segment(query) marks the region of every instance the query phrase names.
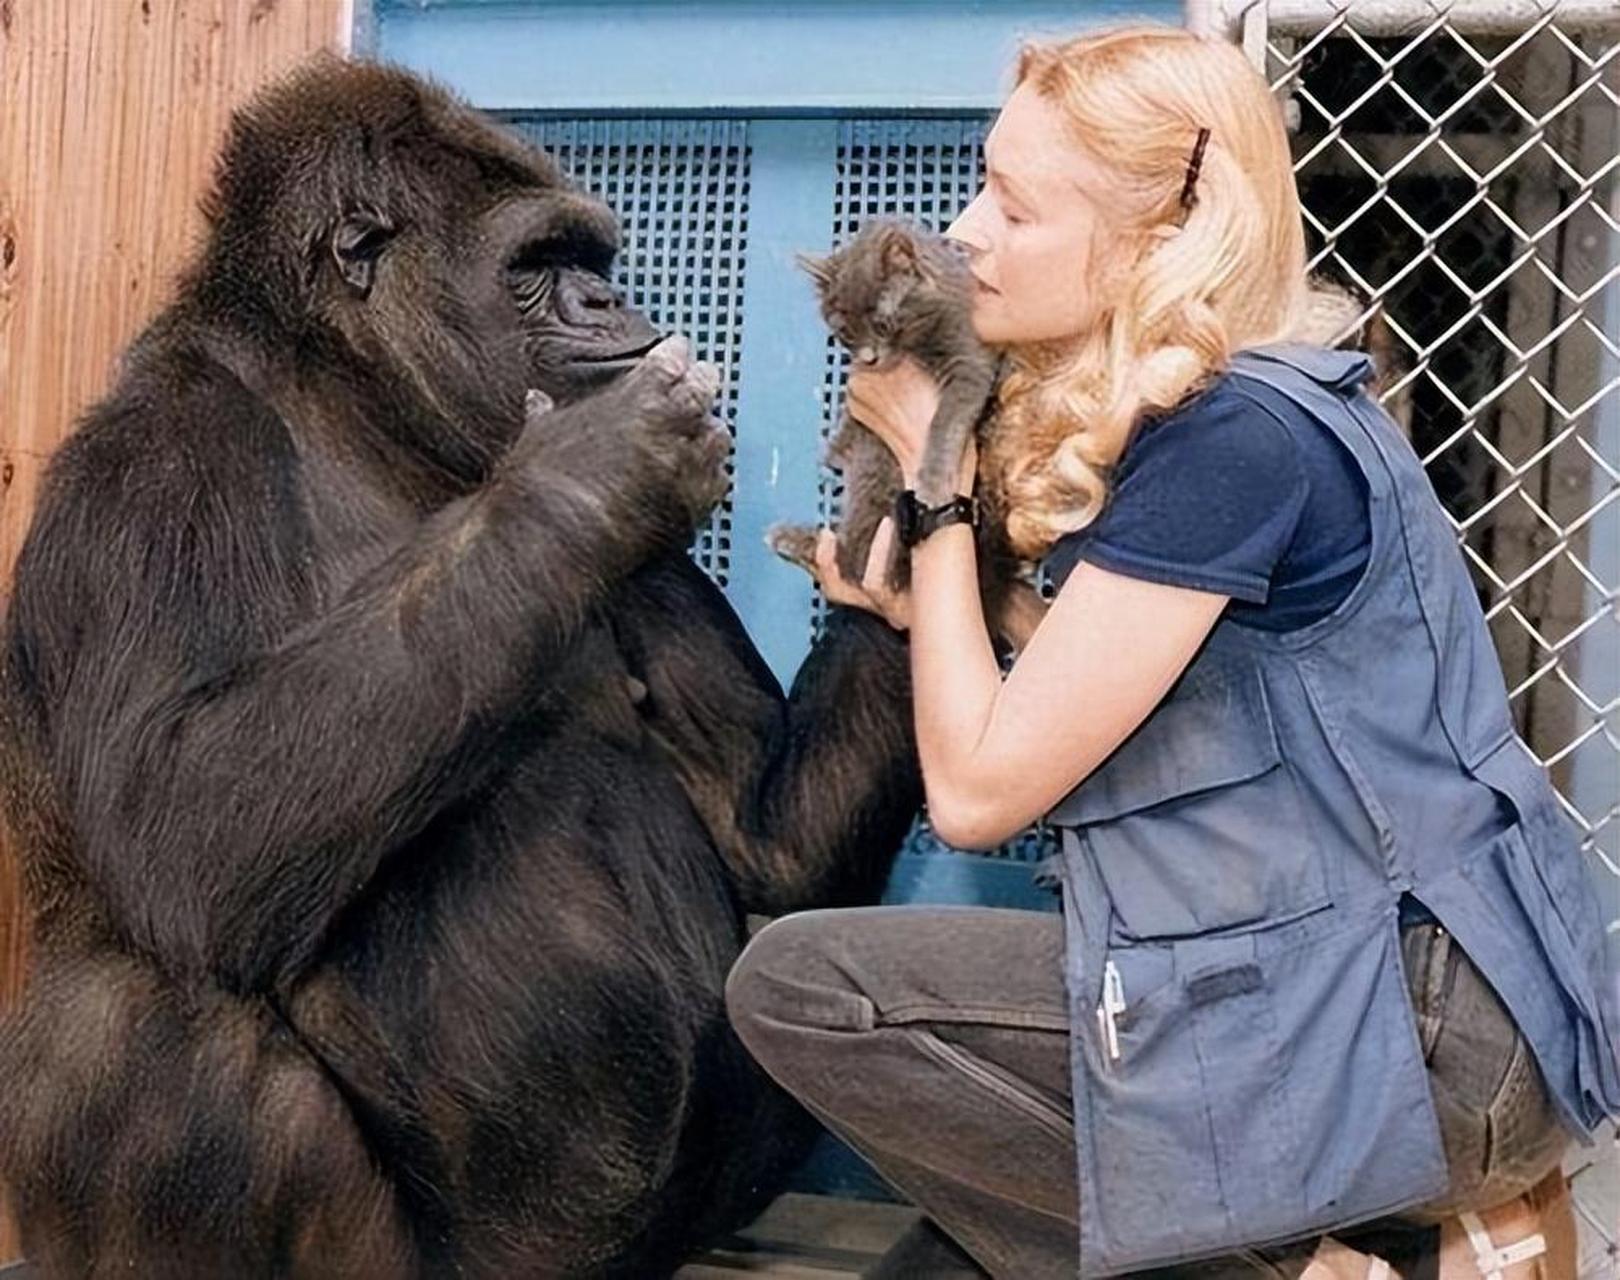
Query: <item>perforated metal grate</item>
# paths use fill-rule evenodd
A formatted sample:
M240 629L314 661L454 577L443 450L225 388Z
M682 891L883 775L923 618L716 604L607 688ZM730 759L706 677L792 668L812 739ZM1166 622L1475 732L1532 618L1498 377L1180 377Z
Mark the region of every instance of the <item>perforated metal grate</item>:
M624 238L613 277L631 305L643 310L661 330L688 334L699 357L716 365L723 379L718 411L735 433L750 170L747 121L720 119L604 119L516 118L511 121L527 138L551 154L576 183L605 201L620 217ZM723 587L731 571L732 506L728 498L693 545L692 557Z
M944 229L973 198L982 180L982 143L989 124L982 120L896 120L842 121L837 147L833 220L829 247L836 247L855 237L866 218L894 216L916 219L935 229ZM822 390L823 417L822 442L824 448L840 422L850 356L829 334ZM822 465L819 482L819 522L824 525L835 524L842 509L843 487L838 473ZM813 634L819 634L825 619L825 600L816 592L811 622Z
M830 244L833 248L852 239L866 219L879 215L913 218L942 231L974 197L983 179L982 145L989 123L981 119L888 119L842 121L836 154L835 200ZM829 336L821 392L824 415L821 433L824 447L841 420L849 354ZM1049 832L1037 827L995 851L1004 856L1035 861L1056 847ZM819 486L819 521L835 525L842 509L843 487L838 473L822 465ZM925 853L948 849L933 833L923 813L906 839L904 853ZM811 627L818 635L825 619L825 601L815 594Z

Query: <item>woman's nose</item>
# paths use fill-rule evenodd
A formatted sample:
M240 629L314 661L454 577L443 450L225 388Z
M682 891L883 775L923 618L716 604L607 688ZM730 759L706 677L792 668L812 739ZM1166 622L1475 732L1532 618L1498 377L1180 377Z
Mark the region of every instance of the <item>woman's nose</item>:
M988 244L980 225L984 194L982 190L944 231L945 238L957 241L969 250L970 257L986 251Z

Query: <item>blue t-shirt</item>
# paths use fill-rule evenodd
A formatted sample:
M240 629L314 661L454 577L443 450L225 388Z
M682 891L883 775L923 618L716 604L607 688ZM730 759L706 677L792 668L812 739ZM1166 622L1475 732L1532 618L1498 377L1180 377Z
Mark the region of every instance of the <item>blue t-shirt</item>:
M1233 597L1226 613L1235 623L1271 631L1293 630L1326 616L1348 595L1366 565L1371 536L1366 481L1350 451L1308 413L1261 383L1229 370L1189 402L1140 428L1112 473L1109 501L1093 523L1054 542L1045 563L1053 583L1060 585L1079 559L1133 578L1217 592Z

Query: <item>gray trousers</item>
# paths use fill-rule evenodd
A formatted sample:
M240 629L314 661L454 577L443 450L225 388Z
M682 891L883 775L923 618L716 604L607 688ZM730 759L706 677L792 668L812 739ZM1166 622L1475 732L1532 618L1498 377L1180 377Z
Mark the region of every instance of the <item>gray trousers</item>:
M881 907L807 912L775 920L750 943L727 981L728 1008L737 1033L768 1072L926 1213L997 1280L1073 1278L1077 1267L1077 1193L1061 915L979 908ZM1502 1005L1450 935L1431 922L1403 925L1403 957L1453 1182L1444 1200L1405 1216L1409 1224L1435 1220L1459 1209L1485 1209L1524 1192L1557 1165L1568 1142L1534 1062ZM1178 1276L1297 1276L1316 1245L1314 1239L1175 1268Z

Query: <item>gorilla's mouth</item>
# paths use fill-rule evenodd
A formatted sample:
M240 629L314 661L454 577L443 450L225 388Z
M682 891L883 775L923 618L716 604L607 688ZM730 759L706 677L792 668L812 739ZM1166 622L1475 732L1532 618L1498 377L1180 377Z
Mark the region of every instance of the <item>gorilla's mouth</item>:
M639 347L606 355L583 355L577 358L576 363L606 368L622 367L628 368L636 364L662 340L662 335L658 335Z

